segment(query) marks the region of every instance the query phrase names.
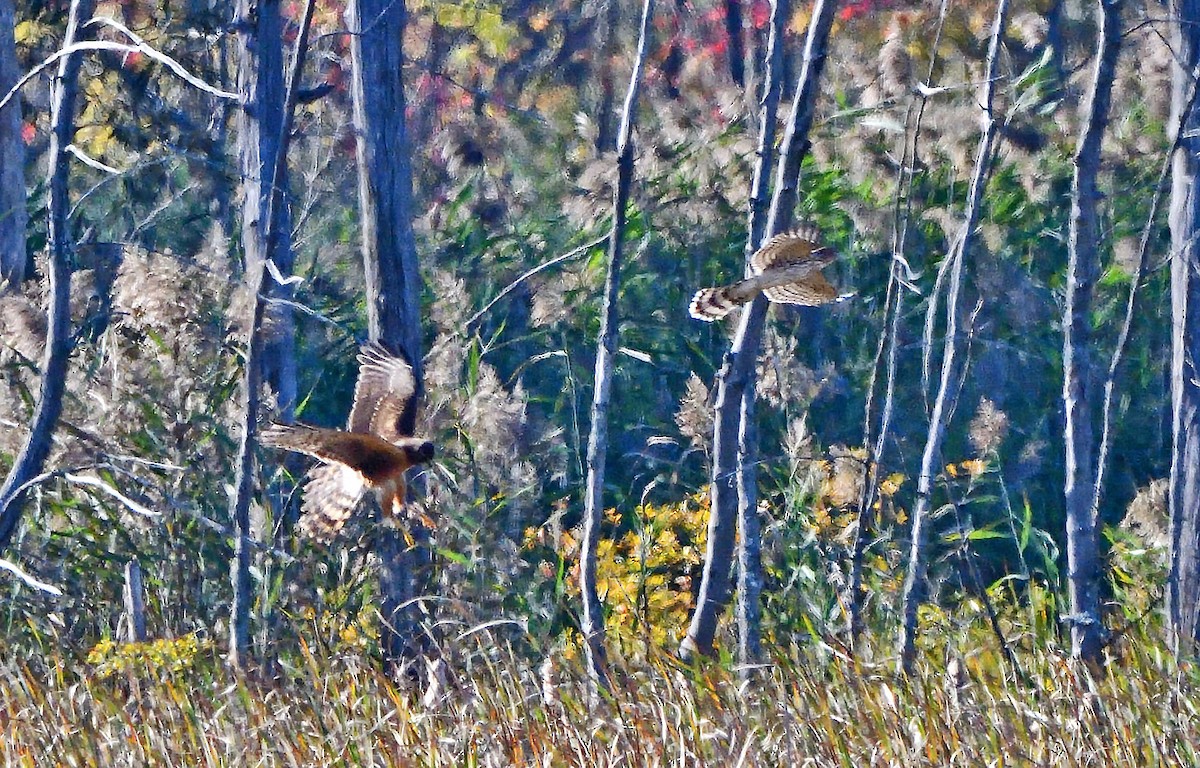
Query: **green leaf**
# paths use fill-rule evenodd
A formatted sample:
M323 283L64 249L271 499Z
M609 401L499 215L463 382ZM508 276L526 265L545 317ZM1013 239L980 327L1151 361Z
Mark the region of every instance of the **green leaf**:
M436 550L438 554L459 565L466 566L470 566L470 559L466 556L453 550L440 547L437 547Z

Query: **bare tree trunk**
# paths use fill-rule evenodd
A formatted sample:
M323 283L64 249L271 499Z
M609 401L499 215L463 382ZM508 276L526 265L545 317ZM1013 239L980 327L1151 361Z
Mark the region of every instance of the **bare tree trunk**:
M240 175L242 223L241 236L245 270L243 277L252 284L265 259L269 258L283 276L291 273L294 259L291 244L291 219L287 196L286 156L279 165L285 96L283 18L279 0L240 0L236 9L238 90L244 100L236 112L237 148ZM262 379L275 394L280 421L291 422L296 399L295 333L291 307L277 303L266 308L260 363ZM296 513L293 498L278 479L272 479L265 492L271 502L249 521L248 535L265 541L272 538L272 526L278 533L287 530ZM259 653L263 654L267 640L273 633L273 617L267 596L268 570L260 552L252 552L253 564L263 576L263 620L259 625ZM261 286L268 297L290 299L292 288L270 279ZM222 111L213 152L224 151L226 111ZM292 472L300 471L300 457L291 453L284 462ZM220 206L225 179L218 175L216 197ZM275 167L284 169L276 182L273 175ZM275 515L272 521L265 516L266 507ZM218 108L228 110L228 103Z
M738 87L745 87L745 62L744 27L742 8L740 0L725 0L725 25L728 38L728 53L731 78ZM768 60L772 56L768 48Z
M352 36L354 121L358 136L357 153L360 210L369 336L403 355L412 365L419 393L424 390L419 305L421 284L413 229L411 149L408 141L402 73L404 32L408 16L403 0L354 0L349 8L350 28L363 31ZM419 545L410 548L397 529L381 525L374 548L380 560L381 613L385 630L383 645L386 665L392 670L417 653L420 606L414 603L430 553L424 545L428 532L416 531ZM415 413L405 414L405 430L414 427Z
M247 276L253 276L264 259L270 258L283 276L292 273L294 258L291 243L291 218L284 191L271 189L272 172L282 151L280 129L283 122L284 100L283 20L280 0L239 0L235 27L238 31L238 89L244 100L237 114L237 143L242 191L242 242ZM270 308L270 332L265 340L262 359L264 380L276 393L282 421L290 421L296 400L295 342L292 312L286 305L276 304ZM264 286L272 297L290 299L291 289L272 280ZM274 246L267 248L267 230L275 231ZM269 200L278 191L281 204L272 207ZM279 181L286 187L287 176L285 172ZM268 209L272 211L274 220L267 222Z
M1176 113L1173 127L1168 127L1168 134L1174 138L1165 156L1140 238L1137 262L1131 277L1124 318L1110 361L1104 384L1101 436L1097 457L1097 467L1092 505L1099 511L1104 489L1104 481L1113 434L1112 417L1117 376L1131 337L1133 324L1138 311L1142 282L1148 268L1151 243L1156 231L1159 207L1171 181L1174 156L1183 137L1183 126L1196 105L1200 90L1197 84L1200 73L1200 68L1192 70L1187 87L1190 94L1183 108L1172 110Z
M757 488L754 468L756 453L756 437L754 433L754 399L751 387L751 397L743 395L740 422L738 461L738 595L736 610L738 630L738 659L745 669L760 653L760 633L762 576L761 553L761 523L757 508ZM773 166L777 116L784 75L782 67L785 28L790 19L790 0L774 0L766 56L765 76L759 124L759 140L754 177L751 190L746 253L746 274L750 274L749 258L761 245L769 211L770 179ZM730 0L726 8L738 8L737 0Z
M1120 0L1098 0L1099 28L1095 68L1087 118L1075 152L1068 248L1067 294L1064 322L1065 491L1068 556L1068 582L1071 605L1072 654L1088 661L1099 661L1104 632L1100 611L1101 564L1099 554L1098 510L1093 506L1095 466L1092 414L1094 405L1090 342L1091 304L1099 266L1099 244L1102 236L1097 207L1100 194L1097 188L1101 143L1107 127L1113 80L1120 47Z
M267 348L262 329L266 300L264 293L268 288L268 272L265 259L247 264L253 300L244 367L242 431L236 464L236 475L230 515L234 530L234 549L231 565L233 600L231 608L228 664L237 669L246 665L250 641L250 615L253 601L250 575L251 537L250 505L254 488L253 449L255 445L263 379L263 359ZM274 212L284 204L282 190L286 176L286 156L290 140L300 74L307 52L308 37L315 0L307 0L284 95L282 117L278 129L276 150L273 165L261 167L261 177L269 181L267 200L260 221L267 222L262 238L258 241L263 253L272 253L279 237L289 235L275 229L281 219ZM243 92L243 109L254 102ZM259 222L245 222L244 227L258 227ZM247 22L246 17L239 15L240 22ZM239 23L243 35L247 30Z
M1170 572L1167 589L1167 616L1177 654L1187 657L1195 656L1200 639L1200 363L1200 246L1197 242L1200 222L1200 111L1195 102L1185 105L1191 74L1200 64L1200 0L1173 0L1173 118L1171 124L1180 127L1173 161L1170 224L1172 244L1171 277L1172 323L1172 354L1171 375L1173 440L1169 500L1171 523Z
M898 340L904 293L899 278L900 263L894 258L891 265L883 315L886 326L881 332L873 363L864 411L863 444L870 452L868 456L868 470L864 475L857 519L855 542L851 557L849 586L848 590L850 646L854 648L864 629L863 611L866 594L863 584L863 565L875 523L874 506L879 484L880 465L889 438L894 409ZM897 188L904 190L902 198L898 195L895 205L892 236L893 256L904 258L911 219L915 174L918 164L918 146L929 96L922 92L915 97L916 118L909 136L908 130L915 105L911 102L905 119L905 130ZM933 86L940 61L937 54L945 27L948 0L941 0L937 29L931 49L934 53L924 82ZM879 430L873 445L871 439L871 421L878 374L886 350L887 357L884 395L879 418Z
M25 279L26 260L26 230L27 222L25 177L24 173L25 155L22 133L20 98L14 98L5 106L0 108L0 291L12 290ZM16 56L14 35L15 14L12 0L0 0L0 94L7 93L20 77Z
M718 375L710 488L710 516L704 569L696 608L686 636L678 650L685 659L697 654L712 655L718 619L728 603L738 501L737 453L741 434L741 416L744 411L743 397L754 397L753 378L768 300L760 294L743 310L734 340ZM820 78L826 58L828 37L837 5L836 0L817 0L809 26L802 70L782 146L770 212L763 240L790 227L795 204L800 166L810 147L808 135L814 116Z
M596 566L603 514L603 492L607 444L608 411L618 335L618 295L624 250L624 232L634 169L634 146L632 138L639 88L649 42L649 25L653 10L653 0L644 0L638 48L625 101L617 140L618 176L615 190L611 234L609 238L609 255L595 367L591 425L586 457L587 472L584 503L584 532L580 557L580 579L583 607L581 630L584 636L589 675L593 686L608 686L608 677L604 642L605 636L603 610L596 584Z
M983 131L977 153L962 229L951 246L942 269L950 269L946 300L946 326L940 377L921 465L915 506L913 511L910 552L903 594L900 670L905 673L911 672L915 657L915 638L917 627L917 610L924 596L926 574L925 549L934 482L940 465L942 446L948 421L953 408L959 377L956 355L960 296L965 257L974 234L994 151L999 125L993 110L1001 43L1009 9L1009 0L999 0L989 44L983 114ZM932 318L936 312L936 297L931 297L924 344L928 347L932 344Z
M602 96L597 112L597 135L596 148L598 152L605 152L615 148L616 139L613 133L616 81L615 60L618 45L617 32L620 19L619 0L607 0L604 10L605 20L596 26L597 34L604 36L598 47L602 55L599 68Z
M76 52L63 58L60 63L52 108L52 132L49 150L48 184L49 188L49 294L46 348L41 363L41 379L38 400L29 435L0 490L0 550L8 545L20 520L23 495L27 483L41 472L50 451L52 435L60 414L72 344L69 302L71 274L71 241L69 233L69 156L66 150L72 143L81 54ZM86 33L83 25L94 15L96 0L72 0L64 46L80 41Z
M147 638L145 607L144 581L139 561L135 558L128 561L124 570L125 578L123 593L125 612L125 625L124 642L145 642Z

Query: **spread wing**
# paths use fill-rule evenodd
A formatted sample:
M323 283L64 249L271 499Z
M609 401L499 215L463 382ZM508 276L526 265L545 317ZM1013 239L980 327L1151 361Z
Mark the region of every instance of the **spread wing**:
M723 317L736 308L752 300L760 291L772 302L815 306L833 301L838 298L837 290L818 272L836 259L836 253L821 244L818 233L809 226L773 237L751 256L750 263L751 276L728 286L703 289L695 294L689 306L690 316L710 322Z
M821 268L832 261L832 250L823 246L818 232L813 227L803 227L793 231L772 237L751 256L750 262L752 274L760 275L771 269L822 261Z
M365 486L362 475L345 465L338 463L328 464L319 464L310 471L305 486L302 513L298 523L298 528L302 536L324 542L331 541L355 512L362 497Z
M372 342L363 346L358 358L360 369L348 425L349 431L353 433L371 433L392 442L408 435L400 426L407 410L415 406L414 397L416 382L410 365L403 359L390 353L378 343Z
M815 273L797 282L791 282L781 286L767 288L763 291L765 296L772 302L807 306L817 306L836 301L839 295L837 290L821 273Z
M404 450L376 435L312 427L299 424L289 425L275 424L261 432L261 441L265 444L306 454L326 461L343 465L359 473L368 485L375 486L402 472L412 463Z

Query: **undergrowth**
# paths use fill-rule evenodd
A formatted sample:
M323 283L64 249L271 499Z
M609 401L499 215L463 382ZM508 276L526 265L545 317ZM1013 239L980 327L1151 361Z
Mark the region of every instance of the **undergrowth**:
M633 765L1069 765L1195 765L1200 758L1200 676L1191 664L1179 666L1156 637L1158 626L1138 624L1112 643L1106 667L1092 670L1073 664L1056 646L1013 632L1022 671L1014 674L981 621L954 640L926 645L914 676L897 679L887 646L867 647L855 661L832 644L813 640L748 671L718 659L690 669L659 653L619 666L611 694L591 707L581 667L561 653L530 655L482 630L462 640L436 689L421 696L381 673L374 657L354 648L319 656L305 648L280 662L277 675L236 677L226 670L211 645L189 643L187 664L133 652L119 672L94 659L36 658L0 667L0 755L5 765L372 765Z

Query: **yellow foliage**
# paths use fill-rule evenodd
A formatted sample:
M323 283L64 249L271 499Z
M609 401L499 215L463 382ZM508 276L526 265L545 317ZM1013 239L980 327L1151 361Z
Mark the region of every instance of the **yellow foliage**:
M472 2L468 0L463 2L439 2L433 4L433 14L438 24L447 28L469 30L484 47L490 56L504 56L519 35L517 28L505 21L498 4L483 2Z
M193 633L176 638L130 643L117 643L110 639L101 640L88 652L87 663L94 668L95 675L100 679L127 673L146 675L186 670L195 665L197 655L211 647L211 640L200 639Z
M889 497L898 492L906 478L902 473L893 473L886 478L880 483L879 490L880 495L884 497Z
M114 139L114 133L110 124L85 126L78 129L75 135L75 142L89 155L97 158L103 156L110 147Z
M700 566L706 541L709 501L706 491L673 503L641 506L638 510L639 527L615 538L602 538L597 551L597 587L609 612L606 623L610 639L630 651L647 642L662 647L671 646L674 632L686 625L692 606L692 573ZM575 550L574 538L563 533L563 552ZM614 522L621 518L610 510L604 516ZM577 573L570 578L578 586Z
M15 25L14 32L14 40L17 45L33 44L38 42L50 32L50 28L34 20L26 20Z
M960 465L961 469L965 471L970 477L974 479L980 477L987 469L987 462L981 459L973 459L962 462Z

